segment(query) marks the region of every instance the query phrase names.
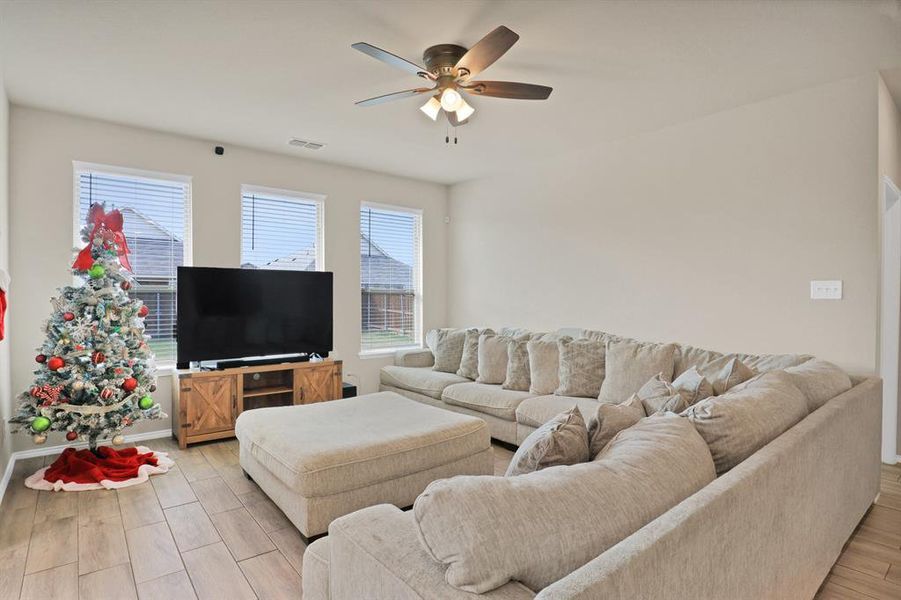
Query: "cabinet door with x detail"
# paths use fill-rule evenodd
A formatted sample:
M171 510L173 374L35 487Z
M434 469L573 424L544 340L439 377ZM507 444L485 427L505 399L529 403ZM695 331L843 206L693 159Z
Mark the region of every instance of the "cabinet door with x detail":
M185 425L188 435L192 436L232 429L234 425L236 404L236 378L229 376L221 377L194 377L190 382L191 387L187 401L182 403L185 408Z

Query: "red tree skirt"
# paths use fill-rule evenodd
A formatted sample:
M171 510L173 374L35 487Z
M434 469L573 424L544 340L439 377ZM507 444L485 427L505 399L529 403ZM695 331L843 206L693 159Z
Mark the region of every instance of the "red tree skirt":
M165 473L175 464L165 453L153 451L143 446L119 450L101 445L97 451L103 458L98 457L89 450L83 449L66 448L53 464L41 469L26 479L25 483L27 487L40 490L69 491L79 491L99 489L113 489L126 487L147 481L150 475Z

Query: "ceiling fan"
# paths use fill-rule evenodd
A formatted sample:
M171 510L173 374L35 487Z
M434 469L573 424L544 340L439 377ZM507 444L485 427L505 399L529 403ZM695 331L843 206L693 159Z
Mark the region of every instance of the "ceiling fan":
M431 93L431 98L419 109L434 121L442 109L452 126L464 125L476 110L465 101L464 94L512 99L543 100L548 98L552 91L551 87L525 83L497 81L477 81L471 80L506 53L518 39L519 35L504 26L499 26L469 49L453 44L441 44L429 47L423 52L423 67L365 42L352 44L352 48L390 65L417 75L434 83L434 87L421 87L387 94L356 102L357 106L370 106L390 101Z

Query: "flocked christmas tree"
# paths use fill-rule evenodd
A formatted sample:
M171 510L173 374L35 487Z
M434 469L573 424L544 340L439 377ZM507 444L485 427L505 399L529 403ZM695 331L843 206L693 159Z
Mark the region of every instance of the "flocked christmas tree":
M130 297L128 291L133 285L121 213L117 209L106 213L103 204L94 204L90 208L86 224L81 233L86 246L80 251L72 268L74 275L84 283L60 288L60 295L51 300L52 312L44 327L46 338L35 359L38 364L33 386L19 396L20 403L17 414L9 421L17 426L13 430L31 433L36 444L45 443L48 431L65 431L67 441L85 440L96 454L99 440L111 439L113 444L122 444L121 431L140 419L158 419L165 416L151 395L155 390L155 371L153 355L147 343L143 321L149 311L141 301Z

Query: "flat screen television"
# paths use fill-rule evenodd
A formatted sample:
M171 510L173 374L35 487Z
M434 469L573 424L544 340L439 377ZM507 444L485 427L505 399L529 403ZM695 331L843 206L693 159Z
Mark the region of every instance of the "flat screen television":
M199 267L177 267L177 361L179 368L186 368L189 362L219 360L305 353L326 356L333 346L333 272L321 272Z

